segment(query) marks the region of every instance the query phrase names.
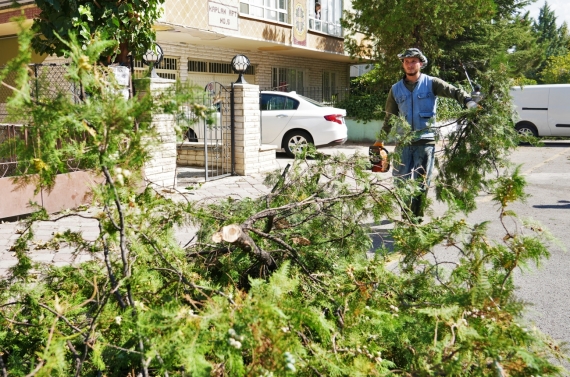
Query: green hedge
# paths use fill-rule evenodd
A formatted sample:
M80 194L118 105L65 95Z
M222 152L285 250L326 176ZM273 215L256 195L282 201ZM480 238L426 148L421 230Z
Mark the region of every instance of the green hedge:
M335 106L341 108L346 109L347 113L347 117L353 118L360 121L367 122L374 120L382 120L384 117L384 109L387 93L373 92L372 93L352 94L342 100L337 102Z

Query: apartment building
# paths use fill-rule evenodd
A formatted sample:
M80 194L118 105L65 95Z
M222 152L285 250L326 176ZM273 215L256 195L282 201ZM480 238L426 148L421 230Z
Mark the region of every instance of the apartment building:
M231 58L237 54L243 54L249 58L251 65L245 76L247 82L259 85L261 89L272 88L287 91L301 91L310 89L323 93L334 94L336 88L349 87L350 65L356 64L344 51L343 31L340 22L343 10L350 6L350 0L166 0L163 15L156 23L157 42L163 49L165 58L156 71L161 77L188 80L202 86L214 80L226 85L236 78L230 67ZM0 64L5 63L10 55L14 55L17 47L15 36L16 26L8 20L23 10L30 21L39 11L32 0L19 0L20 9L11 8L12 0L0 0L0 46L6 53L0 59ZM56 58L34 56L34 62L53 62ZM143 66L139 64L136 69L144 70Z

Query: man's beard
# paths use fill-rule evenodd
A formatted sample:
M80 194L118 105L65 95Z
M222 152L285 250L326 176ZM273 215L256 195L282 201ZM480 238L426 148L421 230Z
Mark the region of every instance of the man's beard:
M412 72L406 71L405 72L406 76L415 76L419 71L420 70L416 70Z

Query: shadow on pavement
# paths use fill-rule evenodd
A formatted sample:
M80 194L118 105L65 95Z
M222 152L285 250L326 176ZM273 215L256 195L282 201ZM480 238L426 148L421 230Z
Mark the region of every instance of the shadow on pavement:
M570 201L564 200L560 200L558 205L533 205L533 208L550 209L570 209Z
M519 145L519 148L538 148L542 147L557 148L570 148L570 140L542 140L540 141L544 144L540 146L535 146L528 144L523 144Z

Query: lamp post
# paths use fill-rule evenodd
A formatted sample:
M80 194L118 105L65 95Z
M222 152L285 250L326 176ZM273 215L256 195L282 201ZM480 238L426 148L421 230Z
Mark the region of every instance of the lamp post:
M234 83L239 84L247 84L247 83L243 76L247 69L250 65L250 61L249 60L246 56L242 55L235 55L231 61L231 65L234 71L234 72L239 74L237 81Z
M146 65L150 67L151 71L150 78L159 78L154 68L159 65L163 59L164 55L162 49L156 42L153 47L152 47L144 54L142 58L142 62Z

